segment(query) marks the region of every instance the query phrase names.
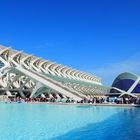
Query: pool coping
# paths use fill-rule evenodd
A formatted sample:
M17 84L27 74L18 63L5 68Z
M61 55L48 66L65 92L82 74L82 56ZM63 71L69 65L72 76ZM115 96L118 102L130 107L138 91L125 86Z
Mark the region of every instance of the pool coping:
M94 104L84 103L58 103L44 102L29 102L26 104L43 104L56 105L74 105L78 106L76 105L83 106L106 106L110 107L108 106L117 107L140 107L140 105L134 104L113 104L101 103L103 104L98 103Z

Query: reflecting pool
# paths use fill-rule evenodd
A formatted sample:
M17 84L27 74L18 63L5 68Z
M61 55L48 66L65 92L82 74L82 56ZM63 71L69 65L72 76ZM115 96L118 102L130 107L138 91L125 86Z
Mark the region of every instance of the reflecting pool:
M122 107L99 107L87 106L65 105L59 105L37 104L0 104L0 140L104 140L108 139L113 140L133 140L131 139L140 140L140 108Z

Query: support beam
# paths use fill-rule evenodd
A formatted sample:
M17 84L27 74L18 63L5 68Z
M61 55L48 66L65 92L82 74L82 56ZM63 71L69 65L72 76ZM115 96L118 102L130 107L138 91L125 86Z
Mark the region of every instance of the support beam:
M129 89L127 92L127 93L131 94L129 93L133 93L132 92L140 81L140 75L137 79Z

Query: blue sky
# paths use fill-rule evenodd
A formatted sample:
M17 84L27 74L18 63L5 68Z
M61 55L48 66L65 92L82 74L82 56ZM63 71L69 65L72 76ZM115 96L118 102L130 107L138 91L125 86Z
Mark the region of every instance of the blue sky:
M140 74L140 8L140 4L139 0L0 0L0 44L11 46L16 49L20 50L24 50L25 52L29 53L69 66L88 72L95 74L103 78L103 84L110 85L113 79L121 72L128 71Z

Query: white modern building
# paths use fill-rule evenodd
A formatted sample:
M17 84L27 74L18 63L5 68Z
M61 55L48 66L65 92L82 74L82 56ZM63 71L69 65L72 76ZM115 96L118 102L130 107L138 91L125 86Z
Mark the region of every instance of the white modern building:
M120 97L128 95L133 97L137 97L139 96L140 98L140 76L138 76L135 74L129 72L125 72L120 74L119 74L114 81L110 90L110 94L114 95L118 95L116 94L120 95Z
M65 98L69 97L75 100L81 100L84 98L90 99L88 98L95 96L102 95L107 92L107 87L106 87L101 84L101 78L95 76L69 67L36 57L37 56L30 55L21 51L18 51L8 47L2 46L0 46L0 95L16 96L20 96L23 98L29 97L31 98L43 96L41 97L50 97Z

